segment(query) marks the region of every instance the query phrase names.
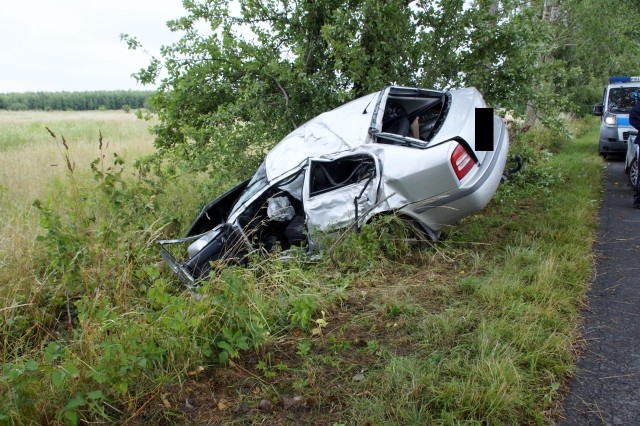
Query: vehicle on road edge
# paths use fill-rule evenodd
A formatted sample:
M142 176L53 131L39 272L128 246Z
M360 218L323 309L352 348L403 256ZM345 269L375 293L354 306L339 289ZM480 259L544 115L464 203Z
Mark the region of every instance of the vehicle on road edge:
M602 102L595 104L593 110L593 115L601 117L598 153L604 157L611 153L617 153L622 154L627 150L626 146L630 131L633 130L629 122L629 112L634 105L640 100L640 77L636 76L613 76L609 78L609 84L604 88Z

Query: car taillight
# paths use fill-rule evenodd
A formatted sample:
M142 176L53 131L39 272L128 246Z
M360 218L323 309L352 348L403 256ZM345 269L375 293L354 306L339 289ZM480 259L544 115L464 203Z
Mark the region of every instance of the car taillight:
M476 163L472 156L466 150L463 145L457 144L459 145L455 148L451 157L451 163L455 173L458 179L462 180Z

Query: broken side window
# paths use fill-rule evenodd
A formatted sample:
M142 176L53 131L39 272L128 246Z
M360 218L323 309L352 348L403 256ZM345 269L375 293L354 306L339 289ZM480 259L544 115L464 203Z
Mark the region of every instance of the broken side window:
M362 155L345 157L332 161L312 161L310 168L310 182L309 195L312 196L327 192L359 182L372 177L376 173L374 160L370 156Z
M391 88L384 109L381 131L377 136L377 142L425 148L443 123L448 107L448 94L444 92L417 90L411 90L400 88Z

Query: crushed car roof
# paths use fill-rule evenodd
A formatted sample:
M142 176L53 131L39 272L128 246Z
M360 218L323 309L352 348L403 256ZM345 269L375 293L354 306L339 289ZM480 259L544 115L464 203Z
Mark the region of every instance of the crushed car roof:
M372 125L380 125L382 114L377 114L376 123L372 123L372 115L379 103L388 95L390 90L404 90L409 91L417 89L392 86L362 97L315 117L296 129L272 148L265 158L265 163L268 182L272 182L303 165L309 158L331 155L345 151L373 142L370 130ZM473 123L467 123L474 118L468 114L468 106L487 107L481 96L475 88L463 88L448 91L455 99L448 114L455 119L449 119L430 142L429 145L450 139L461 134L462 129L469 127L473 130ZM446 92L430 90L435 95L440 95Z
M335 153L351 149L366 143L370 137L367 131L371 122L371 112L373 105L369 106L369 112L362 114L369 103L375 103L377 98L382 92L376 92L348 103L333 110L321 114L299 127L283 139L270 151L265 160L267 176L269 182L287 173L312 157L319 157L328 153Z

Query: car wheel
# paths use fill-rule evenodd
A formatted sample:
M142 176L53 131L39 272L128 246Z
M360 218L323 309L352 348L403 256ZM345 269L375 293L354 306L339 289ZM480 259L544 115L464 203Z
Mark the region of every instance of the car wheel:
M636 156L631 162L628 173L629 181L632 187L635 188L638 177L638 160Z
M406 242L411 246L426 246L431 245L433 241L426 232L420 224L414 219L408 216L402 215L397 216L402 222L405 228L406 236Z

